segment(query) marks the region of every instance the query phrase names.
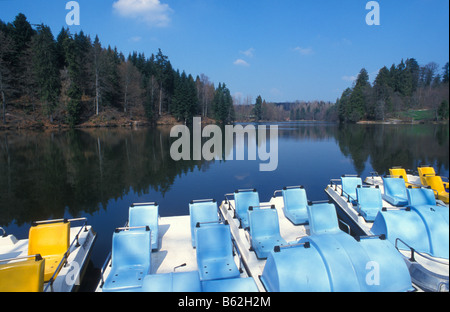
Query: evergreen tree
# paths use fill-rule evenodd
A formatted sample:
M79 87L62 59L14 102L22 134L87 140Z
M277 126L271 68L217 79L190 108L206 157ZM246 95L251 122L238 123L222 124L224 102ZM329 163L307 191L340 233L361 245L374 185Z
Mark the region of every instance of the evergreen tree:
M444 65L443 70L442 79L442 83L449 83L449 62L448 62Z
M44 107L45 112L49 117L50 121L53 122L53 115L58 105L58 99L60 92L60 81L59 72L57 64L57 60L56 45L53 36L49 27L42 24L43 25L38 26L37 34L34 38L33 43L33 65L35 77L39 91L39 95Z
M214 115L216 120L222 123L228 123L234 121L234 110L232 98L229 90L223 82L223 84L219 83L218 87L216 90L213 102Z
M365 117L365 105L367 101L366 92L370 87L369 78L367 70L363 68L360 72L357 78L355 86L350 96L349 101L349 110L346 112L347 114L348 121L353 122L357 122L361 120Z
M254 109L254 113L256 120L256 121L260 121L262 118L262 99L260 95L259 95L256 100L256 103Z
M4 31L0 29L0 43L1 41L0 50L0 99L2 102L2 117L3 123L6 123L6 107L7 95L12 89L12 85L13 81L11 69L12 69L11 60L11 55L14 54L13 40L8 36L6 35Z

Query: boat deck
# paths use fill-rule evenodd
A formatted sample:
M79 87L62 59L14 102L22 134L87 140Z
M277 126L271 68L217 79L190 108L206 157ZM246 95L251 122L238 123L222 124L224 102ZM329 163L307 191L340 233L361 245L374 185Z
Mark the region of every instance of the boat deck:
M255 252L250 250L251 246L250 237L248 231L242 228L239 228L239 220L235 218L233 208L235 204L234 200L228 200L228 202L225 201L221 204L220 209L221 213L226 221L230 224L231 231L242 258L244 264L255 281L259 290L266 291L259 277L262 275L266 263L266 259L258 259ZM280 228L281 237L286 240L287 243L296 243L301 238L309 235L309 225L294 225L290 220L286 218L283 209L284 204L282 196L272 197L271 202L262 202L260 206L274 205L278 215Z

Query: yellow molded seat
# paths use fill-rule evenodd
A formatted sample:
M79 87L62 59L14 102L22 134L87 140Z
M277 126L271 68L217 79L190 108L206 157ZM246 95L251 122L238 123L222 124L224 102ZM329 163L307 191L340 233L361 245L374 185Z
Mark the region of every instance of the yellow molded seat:
M0 263L0 292L42 292L44 284L44 274L45 260L39 257L40 258L34 258L6 263Z
M428 186L430 186L435 192L436 198L441 200L448 205L449 201L449 193L446 191L444 182L443 182L441 177L439 176L425 176L426 181Z
M422 185L427 186L428 186L426 177L434 176L436 175L435 171L433 167L418 167L418 171L419 175Z
M28 255L40 254L45 260L45 272L44 281L48 282L55 272L64 255L68 251L70 244L70 222L58 222L54 223L40 224L30 228L29 236Z
M410 187L409 186L413 187L417 187L419 186L409 183L407 176L406 170L403 168L391 168L393 169L389 169L390 175L390 176L395 177L400 177L404 179L406 187Z

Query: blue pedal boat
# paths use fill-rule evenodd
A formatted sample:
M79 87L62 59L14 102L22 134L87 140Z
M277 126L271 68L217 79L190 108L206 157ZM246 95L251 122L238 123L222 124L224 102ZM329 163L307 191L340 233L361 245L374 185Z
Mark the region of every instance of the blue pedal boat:
M220 216L216 202L212 200L199 200L190 202L190 216L160 217L157 212L159 207L156 203L142 204L135 204L130 207L130 219L126 226L116 229L113 234L111 254L107 258L101 272L101 279L97 288L98 292L255 292L259 290L243 266L231 236L230 227ZM145 207L149 209L139 211L140 224L132 223L131 215L136 212L136 207Z
M438 204L435 199L434 192L430 189L419 187L406 186L402 177L388 177L375 179L371 177L366 179L370 184L364 183L360 177L354 176L342 176L341 179L333 179L325 190L330 199L335 203L342 218L349 221L355 230L363 235L384 235L389 242L395 247L402 256L409 269L414 286L419 290L426 291L448 291L449 287L449 221L448 206ZM352 190L346 190L344 186L348 179L357 180L355 191L351 196ZM407 202L405 206L405 193Z
M247 207L247 218L249 226L245 228L241 227L242 222L235 210L239 203L240 198L235 196L236 192L225 195L225 200L220 207L221 213L230 225L232 234L240 252L245 265L261 290L272 292L318 292L341 291L409 291L413 289L408 269L402 258L385 236L365 237L358 240L340 230L334 204L322 203L304 202L305 189L297 185L296 187L287 187L275 192L270 201ZM285 204L301 212L306 211L308 217L300 222L294 221ZM294 190L286 201L285 190Z

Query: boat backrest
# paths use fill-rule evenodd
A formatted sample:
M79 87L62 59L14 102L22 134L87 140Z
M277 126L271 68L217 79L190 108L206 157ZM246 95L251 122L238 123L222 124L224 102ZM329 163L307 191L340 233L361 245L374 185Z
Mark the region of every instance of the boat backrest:
M232 257L233 253L230 229L230 225L220 224L205 226L200 226L197 230L196 240L197 239L196 245L197 259L212 259Z
M382 201L381 192L379 188L373 187L358 187L356 191L357 192L357 196L358 204L365 207L372 208L382 208Z
M390 175L393 177L403 178L403 179L407 184L408 180L406 170L403 168L391 168L390 170L389 168Z
M310 231L311 235L316 234L335 233L340 232L336 210L334 204L328 203L321 203L319 204L315 204L308 206L308 211L310 223Z
M282 190L282 192L284 203L284 208L289 211L292 210L297 210L301 209L302 210L304 209L306 213L308 203L306 191L303 187L297 187L295 188L287 188Z
M348 176L343 176L342 178L341 176L342 185L342 189L343 193L341 195L345 196L348 200L348 196L351 196L350 200L356 200L356 189L358 185L363 185L362 180L360 177Z
M66 221L62 222L58 222L39 224L31 226L29 232L28 255L40 254L42 257L49 256L62 255L68 251L70 244L70 222Z
M427 186L428 186L426 179L427 176L436 176L435 171L433 167L417 167L419 175L422 185Z
M422 188L409 188L407 189L408 201L408 205L411 206L418 206L429 205L434 206L436 205L436 201L435 197L434 192L432 189Z
M403 198L407 198L406 187L405 180L399 177L384 177L383 180L384 191L386 195L399 197Z
M271 237L280 235L279 221L278 214L276 209L255 209L249 211L249 216L250 232L252 239L256 239L259 237Z
M150 253L151 255L151 230L148 229L143 231L137 230L116 231L113 235L112 248L112 267L125 267L140 266L146 268L150 268L151 260Z
M0 292L42 292L44 284L44 274L45 260L39 256L37 257L7 263L0 261Z
M133 204L129 209L129 227L143 227L142 230L145 230L144 226L149 226L151 231L152 249L158 249L159 245L158 239L159 227L159 206L155 203L150 203L148 204Z
M196 245L195 238L195 232L197 228L197 223L212 222L218 222L219 220L217 201L213 200L212 201L192 202L189 205L190 220L191 232L191 239L193 247L197 246Z
M439 176L426 176L425 178L428 186L429 186L434 190L435 190L439 193L445 193L446 191L441 177Z
M234 195L235 201L235 207L237 215L240 218L246 218L247 216L248 209L250 206L255 207L260 205L259 196L258 192L255 190L247 190L243 191L241 190L237 190L239 191L235 191Z

